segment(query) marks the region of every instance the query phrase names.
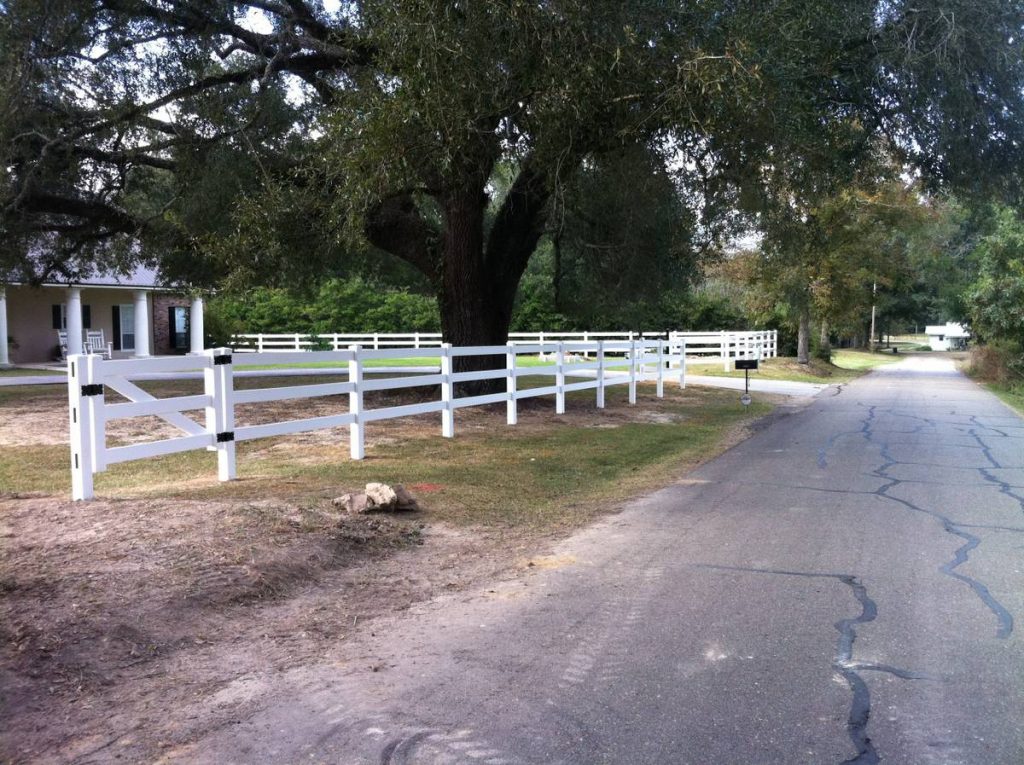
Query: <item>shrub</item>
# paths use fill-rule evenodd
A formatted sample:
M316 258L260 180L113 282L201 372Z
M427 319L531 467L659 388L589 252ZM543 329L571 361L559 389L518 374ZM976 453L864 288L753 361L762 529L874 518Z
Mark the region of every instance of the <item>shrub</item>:
M1024 354L1021 347L1016 343L1006 341L982 346L973 347L970 353L969 368L970 373L983 379L1000 383L1016 383L1024 381Z

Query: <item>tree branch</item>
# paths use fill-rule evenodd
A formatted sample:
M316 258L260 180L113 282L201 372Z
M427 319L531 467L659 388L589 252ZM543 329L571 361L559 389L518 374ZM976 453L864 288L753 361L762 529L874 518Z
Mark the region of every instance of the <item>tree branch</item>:
M385 200L376 206L368 215L364 233L371 244L408 262L424 274L432 284L437 285L441 264L438 248L438 234L428 225L419 212L411 194L406 193Z
M504 285L513 290L517 288L521 276L544 231L547 220L548 205L552 192L550 174L529 156L523 162L521 169L503 201L492 226L488 239L486 257L487 266L497 285Z

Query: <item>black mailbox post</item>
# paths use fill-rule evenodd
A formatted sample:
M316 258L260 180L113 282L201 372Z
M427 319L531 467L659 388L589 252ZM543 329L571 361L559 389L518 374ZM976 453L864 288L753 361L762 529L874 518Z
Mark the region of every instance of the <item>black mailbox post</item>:
M735 370L745 370L745 392L741 399L741 403L745 406L749 405L752 399L749 394L749 370L758 370L758 359L755 358L751 359L735 359Z

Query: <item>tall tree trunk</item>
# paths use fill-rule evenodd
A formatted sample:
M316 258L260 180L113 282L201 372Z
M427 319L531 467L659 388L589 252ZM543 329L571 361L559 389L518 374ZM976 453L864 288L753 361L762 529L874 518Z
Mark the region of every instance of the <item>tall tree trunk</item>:
M831 360L831 345L829 329L829 324L827 319L821 319L819 345L820 355L823 360Z
M556 233L552 238L554 261L553 288L553 296L554 310L559 313L562 311L562 295L561 291L562 271L562 262L561 233Z
M431 281L438 297L444 341L456 346L493 346L506 345L517 289L528 262L545 228L551 178L527 157L504 200L486 237L483 228L488 198L485 190L490 165L435 195L444 215L440 232L426 222L409 193L382 201L368 217L366 235L370 242L418 267ZM505 369L505 353L478 357L456 357L454 367L457 372ZM498 379L460 383L459 395L477 395L504 390L504 377Z
M799 320L798 335L797 360L799 364L809 364L810 360L809 348L810 326L810 306L804 305L801 309Z
M512 305L504 299L505 290L501 289L487 263L484 242L484 216L487 199L482 191L460 191L448 194L444 200L444 222L441 276L438 294L443 338L454 346L487 346L504 345L507 341ZM453 365L457 373L505 368L505 356L458 356ZM466 381L458 386L460 395L476 395L502 390L504 380Z

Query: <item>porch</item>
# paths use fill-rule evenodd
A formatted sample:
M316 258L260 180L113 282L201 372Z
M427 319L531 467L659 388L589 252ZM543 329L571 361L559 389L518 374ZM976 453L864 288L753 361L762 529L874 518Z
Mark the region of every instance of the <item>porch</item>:
M58 367L61 363L60 334L66 332L68 355L86 352L85 335L87 331L102 332L105 344L112 346L114 358L132 358L202 352L204 346L203 301L201 297L186 298L156 287L108 285L45 285L38 287L15 284L0 286L0 368L16 365L25 366Z

